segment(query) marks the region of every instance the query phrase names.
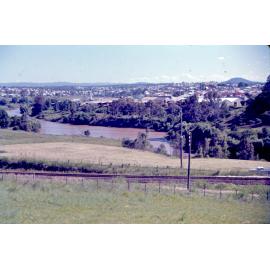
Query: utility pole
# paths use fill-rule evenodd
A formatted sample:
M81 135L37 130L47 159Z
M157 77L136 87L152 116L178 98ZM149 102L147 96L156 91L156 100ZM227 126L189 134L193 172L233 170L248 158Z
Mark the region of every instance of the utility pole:
M182 142L183 137L183 133L182 118L182 109L181 107L180 114L180 146L179 144L180 148L179 150L180 150L179 156L180 154L180 167L182 171L183 167L183 140Z
M190 192L190 185L191 187L190 178L190 169L191 153L191 145L192 137L191 133L192 134L190 130L188 133L188 170L187 174L188 172L187 179L187 188Z

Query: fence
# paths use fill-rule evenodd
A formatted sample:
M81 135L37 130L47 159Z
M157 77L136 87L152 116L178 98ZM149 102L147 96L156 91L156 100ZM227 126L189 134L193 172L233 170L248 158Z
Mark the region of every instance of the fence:
M160 176L138 175L116 174L107 174L73 173L46 172L20 171L8 171L0 170L0 175L5 175L11 174L16 176L21 175L32 175L33 178L41 176L56 177L75 177L83 178L87 180L96 179L96 178L105 179L124 178L131 181L146 182L146 183L155 182L185 182L187 178L184 176ZM270 177L266 176L192 176L192 181L200 180L204 180L211 184L220 183L240 185L255 185L259 184L264 185L270 185Z
M34 181L43 181L48 180L51 182L65 182L65 184L76 182L80 182L81 184L90 183L95 185L95 189L98 190L107 189L109 185L111 191L112 190L118 188L128 191L139 190L146 193L153 191L160 193L170 193L177 194L178 192L189 194L196 192L204 196L214 196L220 198L231 196L238 199L247 198L252 200L258 198L263 198L270 201L270 177L264 176L194 176L191 178L192 182L192 189L188 192L186 188L186 182L187 180L185 176L156 176L134 175L97 174L79 173L69 173L26 171L12 171L2 170L0 173L0 180L4 181L8 176L12 176L17 181L21 180ZM117 179L121 179L120 183Z

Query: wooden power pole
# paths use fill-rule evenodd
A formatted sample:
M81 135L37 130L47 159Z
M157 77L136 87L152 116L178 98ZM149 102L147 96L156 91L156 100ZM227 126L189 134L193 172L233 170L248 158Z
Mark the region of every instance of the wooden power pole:
M183 169L183 140L182 142L183 137L183 133L182 118L182 109L181 107L180 114L180 146L179 144L180 148L179 150L181 151L179 152L180 158L180 168Z
M189 131L188 134L188 170L187 175L188 173L187 178L187 188L189 191L191 186L190 179L190 169L191 153L191 144L192 138L191 131Z

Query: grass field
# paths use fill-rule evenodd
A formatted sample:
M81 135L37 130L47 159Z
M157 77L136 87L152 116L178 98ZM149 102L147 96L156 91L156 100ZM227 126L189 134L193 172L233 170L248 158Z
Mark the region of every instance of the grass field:
M24 182L0 181L0 223L238 223L270 223L270 203L266 201L245 201L232 199L231 197L220 199L213 197L203 197L197 194L186 195L186 193L178 192L174 195L169 191L163 190L160 194L154 190L143 192L141 187L137 187L132 186L132 191L128 192L125 185L121 185L121 181L111 189L111 183L104 184L97 189L95 182L81 184L79 183L50 182L46 181L22 183Z
M95 168L96 172L143 174L170 175L179 175L179 159L144 151L134 150L121 147L121 142L117 140L102 138L97 138L78 136L61 136L37 134L28 132L7 130L0 129L0 157L7 157L17 160L23 160L40 163L53 163L57 162L62 168L71 166L78 167L84 166ZM259 166L269 167L270 162L258 161L250 161L223 159L214 159L192 159L192 174L197 175L223 175L244 175L255 174L248 170ZM187 161L184 159L184 168L187 168ZM181 174L186 174L186 170L182 170Z
M12 158L30 159L56 161L68 161L77 163L102 164L110 164L117 165L126 164L143 166L164 167L168 166L174 168L179 167L179 159L157 154L150 152L124 148L111 145L101 145L96 143L68 142L44 142L42 143L33 143L2 145L0 150L2 151L1 156ZM235 160L229 159L215 159L211 158L207 159L196 159L192 159L192 168L196 170L201 170L240 171L247 171L258 166L268 167L270 162L258 161ZM187 160L184 158L184 168L187 168Z
M108 145L121 147L121 142L122 141L118 140L103 138L99 138L79 136L65 136L49 135L20 131L14 131L6 129L0 129L0 145L21 144L43 143L48 142L74 142L87 144L91 144Z

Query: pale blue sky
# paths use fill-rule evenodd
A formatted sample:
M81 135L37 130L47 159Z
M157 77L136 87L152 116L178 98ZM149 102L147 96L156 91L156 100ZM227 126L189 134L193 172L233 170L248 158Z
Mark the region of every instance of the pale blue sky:
M222 81L234 77L243 77L247 79L259 81L265 81L270 72L270 49L266 46L153 46L111 46L0 46L0 82L120 82L170 82L193 81L211 81L209 80Z

